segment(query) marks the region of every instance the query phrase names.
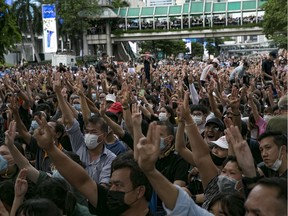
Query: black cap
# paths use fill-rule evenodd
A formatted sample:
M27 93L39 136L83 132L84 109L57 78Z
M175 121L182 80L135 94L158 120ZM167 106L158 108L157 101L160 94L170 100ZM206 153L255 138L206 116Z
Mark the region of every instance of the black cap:
M220 131L224 131L225 130L225 126L223 122L223 121L218 118L214 117L216 118L211 118L206 122L205 126L207 126L209 124L216 124L218 126Z

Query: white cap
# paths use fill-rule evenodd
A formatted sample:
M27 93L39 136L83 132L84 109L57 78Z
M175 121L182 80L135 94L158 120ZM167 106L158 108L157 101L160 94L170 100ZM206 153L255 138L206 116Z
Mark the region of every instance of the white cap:
M105 99L107 100L105 101L112 101L114 104L116 101L116 96L113 94L107 94Z
M216 58L215 57L212 61L212 63L216 63L219 64L219 60Z
M228 143L225 136L220 137L219 139L215 141L211 141L211 143L215 144L220 147L224 149L228 149Z

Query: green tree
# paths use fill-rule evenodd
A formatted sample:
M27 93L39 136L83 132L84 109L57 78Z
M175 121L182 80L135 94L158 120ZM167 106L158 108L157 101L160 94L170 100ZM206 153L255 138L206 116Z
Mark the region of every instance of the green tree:
M209 56L211 55L218 56L220 53L220 47L219 45L224 43L223 39L221 38L206 38L205 40L207 43L205 47L208 52Z
M191 46L192 57L200 57L202 59L204 51L204 48L202 44L197 42L193 42L192 41Z
M16 23L16 18L13 13L11 13L10 7L2 1L0 3L0 27L1 25L0 32L0 63L4 63L4 54L13 47L13 45L21 41L21 35Z
M155 54L157 53L155 52L161 51L166 55L170 55L174 54L175 56L179 54L180 53L186 53L187 50L186 49L185 42L181 40L159 40L155 41L144 41L139 44L141 48L143 53L146 52L151 52Z
M112 2L112 6L115 8L125 7L129 7L130 5L127 1L123 0L125 1L121 0L113 0Z
M264 5L265 15L264 13L263 27L263 31L268 39L272 39L280 48L284 48L287 49L287 0L268 0Z
M19 0L14 2L12 7L12 11L15 15L17 19L17 23L20 28L21 32L24 36L22 40L22 44L24 43L23 39L24 39L29 42L28 37L30 37L31 38L32 50L33 48L35 55L37 63L38 62L40 62L40 58L35 40L35 37L38 33L38 35L42 33L42 19L41 10L39 6L40 5L37 5L35 1L29 0Z

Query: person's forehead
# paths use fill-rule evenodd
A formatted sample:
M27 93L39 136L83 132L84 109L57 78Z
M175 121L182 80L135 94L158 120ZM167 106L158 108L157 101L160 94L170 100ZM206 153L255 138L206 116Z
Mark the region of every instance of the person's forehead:
M87 130L94 130L92 129L100 130L101 128L99 123L94 124L90 122L89 122L86 127Z
M10 154L10 152L7 146L3 145L1 145L0 148L0 155L5 155Z
M262 139L259 143L260 147L263 147L267 145L267 144L272 145L276 145L274 142L273 137L266 137Z
M237 163L232 161L228 161L225 166L224 169L229 170L231 170L240 171Z
M132 184L132 183L130 179L130 175L131 171L129 168L120 168L122 169L117 169L113 171L111 176L110 181L111 183L116 182L120 182L124 184Z

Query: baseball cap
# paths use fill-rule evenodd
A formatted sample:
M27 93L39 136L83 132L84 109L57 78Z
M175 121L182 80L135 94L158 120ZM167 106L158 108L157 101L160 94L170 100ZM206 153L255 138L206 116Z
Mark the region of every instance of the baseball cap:
M225 136L220 137L218 140L214 141L211 141L211 143L212 143L220 147L220 148L227 149L228 149L228 143Z
M106 101L111 101L115 103L116 101L116 96L113 94L107 94L106 97Z
M218 118L214 117L215 118L211 118L206 122L205 126L207 126L209 124L216 124L218 126L220 131L224 131L225 127L223 121Z
M123 111L122 104L120 102L116 102L114 103L113 103L109 109L108 108L107 112L118 113Z
M212 63L216 63L219 64L219 60L216 58L215 57L212 61Z

